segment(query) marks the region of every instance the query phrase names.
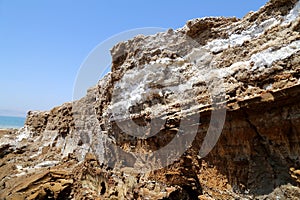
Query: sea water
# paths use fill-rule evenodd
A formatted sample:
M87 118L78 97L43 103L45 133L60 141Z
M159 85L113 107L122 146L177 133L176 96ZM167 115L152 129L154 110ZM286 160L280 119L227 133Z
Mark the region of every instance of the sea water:
M25 119L24 117L20 117L4 116L0 116L0 129L13 128L20 128L24 126Z

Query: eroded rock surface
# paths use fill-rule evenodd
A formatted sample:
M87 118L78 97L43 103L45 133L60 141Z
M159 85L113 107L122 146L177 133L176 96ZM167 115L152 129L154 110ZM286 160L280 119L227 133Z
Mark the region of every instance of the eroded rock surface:
M111 72L100 80L97 85L89 89L85 97L72 103L67 103L46 112L30 111L25 126L16 132L0 132L0 199L299 199L300 193L300 64L300 3L296 0L272 0L256 12L251 12L242 19L230 18L204 18L191 20L181 29L168 31L151 36L137 36L131 40L119 43L111 49L112 59Z

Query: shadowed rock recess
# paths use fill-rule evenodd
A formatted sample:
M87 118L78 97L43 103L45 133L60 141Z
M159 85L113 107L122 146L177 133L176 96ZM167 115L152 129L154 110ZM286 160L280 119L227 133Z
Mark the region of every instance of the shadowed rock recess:
M98 84L88 90L85 97L72 103L66 103L47 112L32 111L28 113L25 126L17 131L0 131L0 199L165 199L300 199L300 3L296 0L272 0L256 12L251 12L241 19L233 18L201 18L188 21L183 28L149 36L137 36L131 40L119 43L112 48L111 53L112 57L111 72L101 79ZM209 145L204 142L209 128L213 131L211 136L218 140L211 150ZM223 126L222 117L213 117L213 112L226 108L226 117ZM180 134L191 134L195 132L191 142ZM155 156L163 147L169 147L168 151ZM216 126L221 126L222 132L219 139ZM223 93L212 88L223 88ZM171 143L181 137L176 144ZM198 119L191 124L191 119Z

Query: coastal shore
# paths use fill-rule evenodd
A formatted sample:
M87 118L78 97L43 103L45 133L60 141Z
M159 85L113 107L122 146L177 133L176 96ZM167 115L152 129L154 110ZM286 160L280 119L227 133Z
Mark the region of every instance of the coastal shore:
M13 128L0 128L0 137L2 137L4 135L16 133L18 130L19 129Z

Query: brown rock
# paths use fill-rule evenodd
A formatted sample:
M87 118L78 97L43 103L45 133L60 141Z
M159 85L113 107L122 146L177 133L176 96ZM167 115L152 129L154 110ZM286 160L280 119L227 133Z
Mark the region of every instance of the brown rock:
M112 48L112 71L100 80L98 84L88 90L85 97L77 101L59 106L45 112L32 111L28 113L25 127L16 131L0 131L0 199L274 199L278 197L284 199L295 199L299 197L300 114L300 84L299 80L300 66L299 17L297 9L291 12L299 2L295 0L272 0L256 12L251 12L242 19L230 18L206 18L190 20L185 27L150 36L138 36L128 41L121 42ZM218 88L224 86L224 98L220 97L222 92L218 89L216 97L220 102L225 102L227 109L226 117L220 138L207 156L201 157L199 151L211 148L205 139L210 126L216 135L216 128L223 121L211 119L212 113L222 108L219 104L215 105L211 96L210 88ZM195 139L187 145L186 137L182 137L176 145L171 143L183 133L191 133L195 130ZM160 159L151 155L169 144L176 152L163 152ZM191 116L201 115L200 120L190 124ZM142 174L141 169L156 166L153 170ZM133 88L139 88L142 93L136 94L132 93ZM184 122L186 126L184 132L181 126ZM177 160L171 160L174 153ZM177 155L182 149L184 153ZM203 142L206 148L202 149Z

